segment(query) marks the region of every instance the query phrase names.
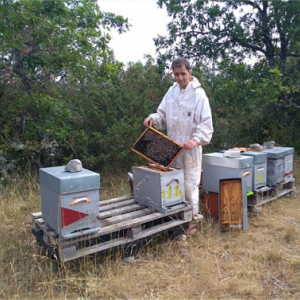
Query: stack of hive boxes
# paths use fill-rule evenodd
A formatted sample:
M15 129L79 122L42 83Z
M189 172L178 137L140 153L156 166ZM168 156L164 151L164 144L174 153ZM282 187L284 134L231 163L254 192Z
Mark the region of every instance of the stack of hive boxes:
M261 191L259 190L268 189L289 182L293 179L293 158L294 148L290 147L273 147L270 149L265 149L261 151L249 151L241 152L241 157L231 158L225 157L223 152L208 153L203 155L203 182L202 186L204 193L204 206L205 213L213 217L218 217L219 213L218 202L220 180L234 178L247 178L247 193Z
M279 184L284 183L290 182L293 177L293 158L294 148L290 147L274 147L271 149L265 149L263 152L267 153L267 186L273 187Z
M253 162L254 160L252 156L244 156L231 158L224 156L224 153L218 152L203 154L203 184L205 212L209 214L213 217L218 217L219 213L218 204L218 198L220 187L220 180L227 179L242 178L246 178L247 192L252 191L253 185Z

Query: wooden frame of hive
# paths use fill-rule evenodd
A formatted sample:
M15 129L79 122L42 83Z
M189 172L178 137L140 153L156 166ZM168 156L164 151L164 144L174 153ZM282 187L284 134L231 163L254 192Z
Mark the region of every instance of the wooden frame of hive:
M139 138L134 144L131 148L131 150L147 160L155 164L159 168L166 172L183 150L183 146L169 137L154 128L149 125ZM168 152L165 150L169 150Z

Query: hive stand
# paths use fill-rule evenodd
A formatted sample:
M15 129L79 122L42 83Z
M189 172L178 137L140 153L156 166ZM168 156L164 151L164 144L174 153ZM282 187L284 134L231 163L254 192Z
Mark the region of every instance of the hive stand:
M285 195L290 196L294 195L295 191L295 180L293 177L289 182L278 184L274 187L268 187L268 186L260 188L255 191L253 195L248 197L248 206L251 207L257 207L274 200Z
M192 220L192 206L187 203L181 203L169 208L167 213L158 212L139 203L135 202L132 195L100 201L99 215L100 221L100 227L97 232L84 235L84 231L80 237L68 239L63 239L51 228L43 221L42 212L32 213L32 232L38 241L48 252L51 257L62 263L84 256L97 253L102 253L118 249L120 247L128 252L140 242L143 240L148 239L160 234L166 233L167 231L174 232L178 231L179 229L183 231L188 227L188 223Z

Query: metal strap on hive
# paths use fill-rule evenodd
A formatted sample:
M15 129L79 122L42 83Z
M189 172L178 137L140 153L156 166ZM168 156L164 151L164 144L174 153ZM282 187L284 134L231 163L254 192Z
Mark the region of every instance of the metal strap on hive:
M183 146L169 137L160 132L152 127L147 127L140 137L134 144L130 149L147 160L157 165L157 167L165 171L169 168L183 150Z

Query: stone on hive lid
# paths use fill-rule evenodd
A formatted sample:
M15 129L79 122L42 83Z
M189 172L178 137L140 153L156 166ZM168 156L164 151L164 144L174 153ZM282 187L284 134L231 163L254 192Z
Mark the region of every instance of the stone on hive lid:
M82 163L81 161L77 159L74 159L70 161L69 162L65 167L65 171L71 172L74 173L72 172L77 172L82 171L83 167L82 168Z

